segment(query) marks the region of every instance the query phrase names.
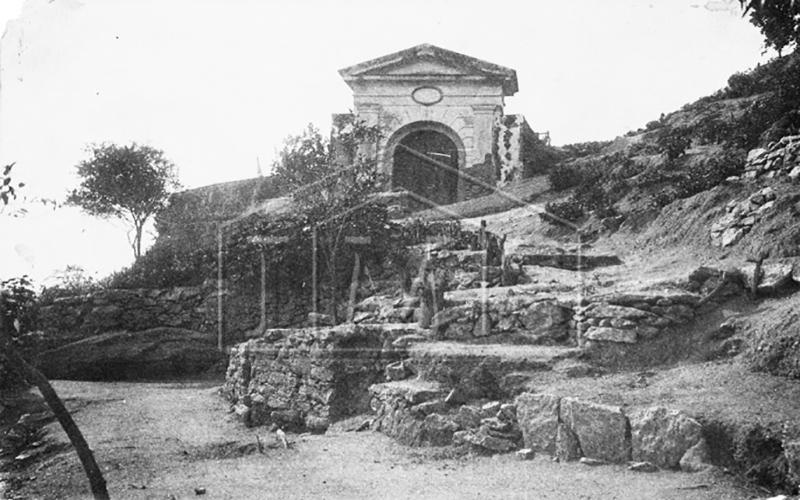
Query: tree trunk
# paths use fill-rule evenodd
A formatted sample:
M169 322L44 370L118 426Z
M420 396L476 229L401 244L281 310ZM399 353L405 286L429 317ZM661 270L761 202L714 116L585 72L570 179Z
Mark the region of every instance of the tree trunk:
M141 223L137 223L135 228L135 232L134 251L135 259L138 259L141 255L141 243L143 228L143 222Z
M16 350L10 335L6 331L2 322L2 310L0 310L0 344L3 348L3 353L11 368L36 386L55 415L76 451L88 478L93 496L96 500L106 500L110 498L107 489L105 480L89 446L80 430L61 400L45 376L38 370L25 361Z

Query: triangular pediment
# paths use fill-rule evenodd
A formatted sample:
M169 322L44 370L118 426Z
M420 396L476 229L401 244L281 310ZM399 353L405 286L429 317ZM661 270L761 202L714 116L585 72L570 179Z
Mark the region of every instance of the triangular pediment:
M382 68L367 72L365 74L374 76L383 74L388 75L409 76L416 75L467 75L472 74L468 69L445 64L440 61L430 60L418 60L416 61L411 61L405 64L399 64L392 67Z
M470 77L483 78L501 84L505 95L513 95L517 90L516 72L512 69L501 66L469 56L427 44L423 44L391 54L357 64L340 70L340 75L349 83L363 80L398 79L435 76L448 77Z

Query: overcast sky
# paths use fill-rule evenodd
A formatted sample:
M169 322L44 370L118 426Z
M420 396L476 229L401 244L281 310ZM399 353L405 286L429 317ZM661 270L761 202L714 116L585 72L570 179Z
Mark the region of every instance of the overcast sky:
M0 51L0 165L17 161L16 175L27 182L29 195L62 199L75 184L74 165L85 157L85 144L102 141L146 143L162 149L179 167L181 182L187 187L250 177L257 174L257 158L266 171L284 137L311 122L325 130L332 114L352 108L350 90L337 74L337 69L421 43L430 43L516 69L521 90L507 101L507 113L523 113L536 131L550 131L554 144L610 139L724 86L729 75L763 62L761 35L738 12L735 1L677 0L508 0L497 3L473 0L407 0L401 3L370 0L28 0L20 17L8 24ZM81 216L74 208L55 211L34 210L23 220L0 219L13 236L0 243L0 278L26 272L40 278L71 263L103 274L131 262L123 226ZM23 0L0 0L0 22L19 17Z

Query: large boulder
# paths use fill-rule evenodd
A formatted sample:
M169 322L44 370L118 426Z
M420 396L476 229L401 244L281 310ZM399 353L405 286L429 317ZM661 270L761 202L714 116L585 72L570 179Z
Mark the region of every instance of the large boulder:
M135 332L111 332L90 337L41 354L38 365L45 375L53 379L96 380L118 380L149 379L189 375L202 372L222 362L225 356L217 350L214 340L209 334L184 329L163 327Z
M645 461L650 462L662 468L678 468L681 459L687 451L698 443L702 436L702 427L700 423L682 412L661 407L651 407L636 412L629 416L631 428L632 450L632 457L634 461Z
M630 442L627 436L628 422L620 407L594 403L572 398L561 398L561 418L564 424L577 436L581 451L585 457L619 463L630 460Z
M556 437L559 420L559 406L561 399L555 395L543 394L523 393L516 398L517 420L523 436L525 447L538 451L554 454L556 450Z

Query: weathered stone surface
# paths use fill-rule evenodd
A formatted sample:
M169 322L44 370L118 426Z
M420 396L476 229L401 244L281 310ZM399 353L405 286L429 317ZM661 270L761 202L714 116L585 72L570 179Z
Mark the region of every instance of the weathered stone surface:
M629 416L631 428L632 448L632 458L636 461L649 461L662 468L677 468L682 456L701 439L702 427L697 421L681 412L660 407L652 407L635 412Z
M783 443L784 455L787 461L788 471L788 478L793 482L796 487L800 487L800 440L791 440Z
M706 440L702 437L695 445L688 449L680 459L679 464L681 471L686 472L699 472L714 466L709 462L711 461L710 454Z
M619 407L594 403L571 398L561 398L561 419L577 437L584 456L619 463L629 461L631 452L630 442L627 436L628 426L628 421Z
M534 336L540 336L548 333L553 329L559 328L567 321L568 317L565 309L553 302L547 301L542 301L530 305L519 314L519 318L527 334Z
M131 380L195 374L206 370L223 361L225 357L217 350L213 336L195 331L174 328L156 328L137 332L113 332L89 337L40 354L39 367L48 377L56 379L98 380Z
M418 444L434 446L445 446L451 443L455 432L459 430L458 425L445 416L434 413L425 417L421 427L421 431Z
M589 340L619 343L627 343L632 344L637 342L637 333L635 330L621 329L611 327L593 326L588 329L584 335L585 338Z
M570 461L579 459L582 455L577 436L571 431L569 427L562 423L559 423L557 429L555 456L560 461Z
M253 406L252 420L255 425L268 423L283 415L293 414L299 428L309 416L332 420L368 410L370 402L369 386L384 379L386 366L396 361L399 353L392 348L392 341L415 328L389 325L349 325L325 328L310 328L293 330L274 339L270 336L250 340L232 348L223 393L233 402ZM403 396L420 396L417 391L397 391ZM418 404L423 400L408 403Z
M745 234L745 230L740 227L729 227L721 233L720 241L720 245L723 247L731 246L738 242Z
M388 364L385 369L385 376L387 381L402 380L409 377L411 373L403 360L397 362Z
M648 473L652 472L656 472L660 469L658 467L650 462L644 461L635 461L628 464L628 469L635 472L644 472Z
M556 447L556 437L559 419L559 407L561 398L553 395L543 394L523 393L516 398L517 416L518 425L523 435L523 440L526 447L553 454Z
M409 409L412 414L419 417L424 417L434 413L444 413L446 410L446 403L441 399L436 399L424 402L410 407Z
M529 448L524 448L517 451L514 455L520 460L531 460L535 458L535 451Z
M628 307L603 303L596 303L591 305L586 309L585 314L590 317L607 318L641 319L652 316L650 312L632 307Z
M425 415L425 411L420 411L419 405L429 401L435 401L444 396L444 391L438 385L419 381L404 381L372 385L369 390L372 397L369 405L376 415L370 427L387 435L406 445L417 446L427 445L438 446L449 444L453 437L453 433L459 429L459 425L448 417L435 413ZM416 411L411 410L417 405Z
M481 414L486 418L490 418L495 416L500 409L502 404L500 401L490 401L481 406Z
M773 260L769 259L762 262L761 274L757 288L757 292L766 294L775 293L791 283L793 280L793 274L796 264L794 259ZM742 270L744 274L746 287L751 288L753 283L755 268L755 264L749 262Z
M516 444L511 440L493 436L483 427L475 431L466 431L463 433L458 432L458 436L453 443L466 443L490 452L507 452L516 448Z
M505 403L501 404L500 408L497 414L497 418L499 418L502 420L510 422L516 422L516 405L511 403Z
M479 427L482 417L480 409L474 406L468 405L464 405L459 407L455 414L451 416L452 420L458 424L463 429L470 429Z

